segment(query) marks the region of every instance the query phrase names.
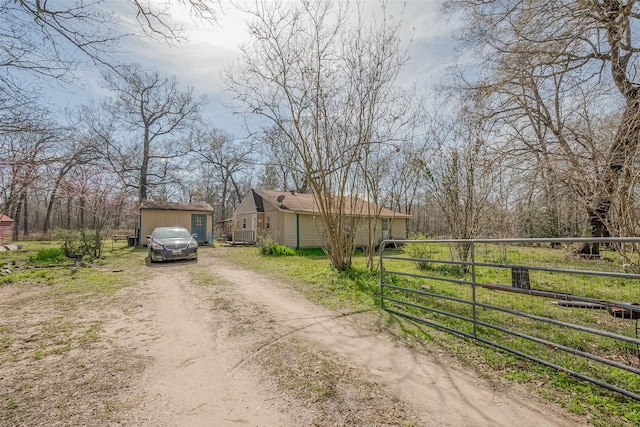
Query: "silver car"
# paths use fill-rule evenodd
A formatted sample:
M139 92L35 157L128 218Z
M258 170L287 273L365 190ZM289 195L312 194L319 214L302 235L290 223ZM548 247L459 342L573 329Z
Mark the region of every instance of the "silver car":
M185 227L158 227L153 230L152 234L148 236L149 240L148 248L149 260L152 262L172 260L197 260L198 254L198 243L196 239L196 235L192 235Z

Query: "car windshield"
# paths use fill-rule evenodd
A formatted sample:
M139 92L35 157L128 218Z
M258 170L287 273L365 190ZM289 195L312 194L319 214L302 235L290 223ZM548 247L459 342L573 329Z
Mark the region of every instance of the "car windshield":
M162 239L183 238L190 238L191 236L189 232L185 229L175 228L170 228L166 229L158 229L154 234L155 239Z

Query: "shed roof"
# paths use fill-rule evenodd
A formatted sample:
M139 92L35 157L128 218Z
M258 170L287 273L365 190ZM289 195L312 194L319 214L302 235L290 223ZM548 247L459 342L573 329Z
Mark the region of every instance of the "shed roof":
M13 219L3 214L1 215L0 216L0 222L13 222Z
M320 213L313 194L309 194L258 189L253 189L254 197L257 195L272 205L283 211L290 211L298 213L310 213L308 214ZM369 215L374 216L380 208L379 217L386 217L407 218L411 216L409 215L397 212L387 208L377 206L376 204L367 202L359 198L347 196L345 202L345 213L348 215ZM283 197L280 202L278 197Z
M143 201L140 206L140 210L170 210L193 211L203 211L212 212L213 210L212 206L207 203L186 203L170 202L148 201Z

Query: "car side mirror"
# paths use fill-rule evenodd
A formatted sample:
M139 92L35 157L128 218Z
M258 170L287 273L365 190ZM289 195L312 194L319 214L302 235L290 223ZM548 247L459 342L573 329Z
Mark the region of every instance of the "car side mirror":
M147 235L146 237L147 239L151 239L152 236L151 235Z
M195 239L197 239L198 235L196 234L192 234L192 237Z

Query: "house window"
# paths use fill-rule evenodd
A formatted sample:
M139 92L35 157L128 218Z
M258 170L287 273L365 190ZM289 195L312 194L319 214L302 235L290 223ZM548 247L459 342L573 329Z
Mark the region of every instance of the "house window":
M265 224L266 229L270 229L270 218L268 215L266 218L266 226Z
M247 220L246 217L244 218L242 218L242 228L245 229L246 229L247 224Z

